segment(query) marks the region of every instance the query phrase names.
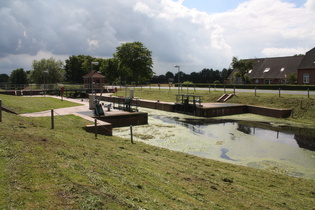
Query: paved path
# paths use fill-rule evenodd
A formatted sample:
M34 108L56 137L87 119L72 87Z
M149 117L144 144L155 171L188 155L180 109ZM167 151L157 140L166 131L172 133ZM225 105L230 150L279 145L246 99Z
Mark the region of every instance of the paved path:
M81 104L81 105L70 107L55 109L54 110L55 115L67 115L72 114L83 118L90 121L94 122L94 118L91 117L77 112L86 112L90 111L89 108L89 103L88 99L79 99L63 98L63 100L71 101L72 102ZM51 116L51 110L46 110L48 111L44 111L32 113L21 114L21 116L30 117L36 117ZM47 97L51 97L56 98L60 100L60 97L52 96L45 96ZM30 96L33 97L40 97L38 96ZM26 97L30 97L28 96L23 96ZM92 110L91 113L92 115Z
M70 114L78 116L87 120L90 121L94 122L95 118L91 117L93 115L93 111L89 109L89 99L81 99L63 98L63 100L64 100L76 103L81 104L81 105L70 107L55 109L54 110L54 115L68 115ZM19 116L32 117L38 117L51 116L51 110L46 110L48 111L43 111L39 112L22 114ZM110 112L106 112L106 109L104 108L105 115L116 115L121 113L124 111L112 109L111 110ZM109 124L98 119L98 124L102 125ZM60 97L54 96L45 96L47 97L51 97L60 100ZM22 96L25 97L45 97L43 96ZM83 115L82 111L83 112L85 113Z

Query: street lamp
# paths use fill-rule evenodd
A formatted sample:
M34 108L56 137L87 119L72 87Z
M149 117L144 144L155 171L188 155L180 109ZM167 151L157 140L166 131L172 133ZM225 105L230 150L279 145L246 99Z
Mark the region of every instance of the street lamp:
M90 77L91 83L91 87L92 93L93 95L93 71L92 73L93 69L93 65L97 65L100 63L98 62L91 62L91 79Z
M180 94L180 86L179 88L180 82L180 66L178 65L173 65L175 66L173 67L178 69L178 98Z

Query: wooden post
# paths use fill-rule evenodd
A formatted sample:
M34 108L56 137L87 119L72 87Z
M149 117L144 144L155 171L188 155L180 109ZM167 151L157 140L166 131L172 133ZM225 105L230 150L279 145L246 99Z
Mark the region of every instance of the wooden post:
M211 91L211 86L209 84L209 94Z
M281 97L281 88L279 88L279 97Z
M0 122L2 122L2 100L0 98Z
M54 109L51 109L51 129L54 129Z
M132 125L130 125L130 131L131 139L131 143L134 144L133 139L133 132Z
M97 138L97 121L96 117L94 122L95 126L95 138Z
M257 87L255 87L255 96L257 96L256 91L257 93Z
M235 94L235 85L234 87L234 96Z

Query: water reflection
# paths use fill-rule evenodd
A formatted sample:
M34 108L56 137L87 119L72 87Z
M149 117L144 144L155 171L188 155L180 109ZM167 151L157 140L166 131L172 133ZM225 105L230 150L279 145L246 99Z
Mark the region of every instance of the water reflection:
M236 161L236 160L230 158L227 154L229 151L229 149L225 148L221 148L221 153L220 157L227 160Z
M236 130L246 134L258 137L267 140L279 143L302 148L308 150L315 151L315 129L300 128L288 127L289 126L279 127L274 127L269 124L265 123L254 122L250 122L251 125L248 126L249 122L241 121L227 121L223 120L203 119L184 118L174 117L162 115L150 115L150 117L161 120L166 123L177 124L185 127L198 134L205 135L206 133L205 131L211 127L211 125L221 125L223 130L224 130L231 125L238 125ZM235 140L233 132L229 134L231 134L231 140Z
M218 120L207 118L193 117L176 113L172 113L155 110L146 109L149 115L149 124L147 125L134 127L134 140L141 141L152 145L170 149L170 150L179 151L206 158L213 159L256 168L282 173L293 176L307 177L315 180L315 148L314 144L315 140L315 129L309 129L297 128L280 125L275 126L269 123L263 122ZM114 131L115 135L125 138L130 138L130 128L119 128Z

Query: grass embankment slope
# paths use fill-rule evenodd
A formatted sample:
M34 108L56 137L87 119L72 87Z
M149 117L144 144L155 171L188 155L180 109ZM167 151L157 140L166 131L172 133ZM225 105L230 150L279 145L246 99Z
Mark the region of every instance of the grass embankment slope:
M228 208L243 209L247 208L258 209L264 208L279 209L285 208L294 209L313 209L315 202L315 181L287 176L206 159L151 146L138 142L131 144L129 140L114 137L100 136L95 140L94 134L84 132L83 126L91 123L72 115L55 117L55 130L50 130L50 117L36 118L28 118L6 113L4 113L0 125L0 209L127 209L217 209ZM24 103L25 97L5 97L5 101L0 94L4 106L11 101ZM36 102L37 109L42 109L41 104ZM26 112L21 108L20 112Z
M236 96L232 97L227 103L235 103L249 105L260 106L272 108L287 109L293 109L293 116L285 120L287 121L302 123L306 123L315 126L315 96L311 96L308 98L306 94L304 95L297 95L281 94L279 98L279 94L271 94L261 93L260 94L258 90L256 97L254 93L236 93ZM143 99L154 100L158 100L168 102L175 102L176 100L175 95L178 94L178 91L174 89L169 90L163 89L135 89L134 96ZM195 91L189 89L188 94L192 94L202 96L205 103L216 102L217 100L224 92L220 91L197 90ZM113 95L120 96L125 94L124 90L120 91ZM186 94L187 90L183 88L180 94ZM227 92L228 94L233 92Z

